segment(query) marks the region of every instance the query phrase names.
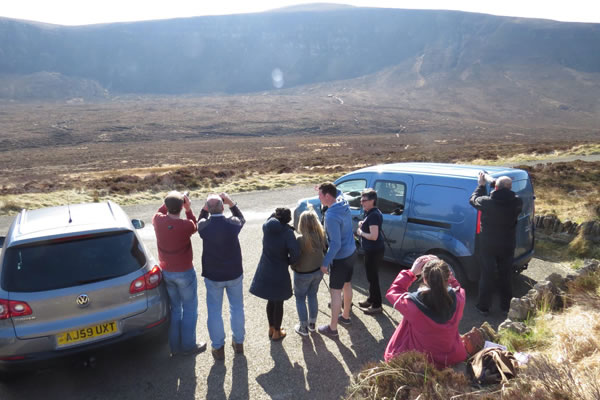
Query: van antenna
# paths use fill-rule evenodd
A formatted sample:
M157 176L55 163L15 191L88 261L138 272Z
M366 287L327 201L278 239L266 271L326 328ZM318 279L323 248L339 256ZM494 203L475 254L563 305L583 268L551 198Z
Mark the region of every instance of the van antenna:
M68 222L69 224L72 223L72 220L70 208L70 204L67 204L69 217L69 221Z

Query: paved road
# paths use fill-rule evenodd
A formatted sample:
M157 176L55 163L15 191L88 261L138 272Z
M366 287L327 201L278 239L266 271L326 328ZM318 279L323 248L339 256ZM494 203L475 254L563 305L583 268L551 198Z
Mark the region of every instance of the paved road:
M353 323L348 329L340 326L340 337L337 341L315 334L303 339L292 331L297 318L293 298L285 303L284 326L288 328L289 336L279 343L271 343L267 336L268 325L265 314L266 301L256 298L247 292L260 255L262 234L261 224L276 206L294 207L297 199L315 194L310 187L296 187L277 191L246 193L233 196L248 220L241 234L241 242L245 265L246 317L247 336L244 356L233 357L230 347L226 347L226 361L215 364L209 352L192 357L169 360L167 346L130 346L113 351L96 354L97 362L94 368L76 364L32 373L11 385L0 385L0 400L45 399L209 399L336 399L343 395L350 378L367 362L381 360L384 349L401 316L386 303L384 314L374 317L365 316L359 311L352 315ZM517 294L524 294L532 283L554 271L565 273L565 268L558 265L535 260L524 275L516 278ZM142 232L145 243L156 255L156 246L152 228L148 223L159 204L125 207L131 218L142 218L148 225ZM469 294L465 314L461 326L461 333L482 323L484 319L474 311L474 297ZM205 297L204 286L200 280L199 291L200 300L198 338L207 340ZM358 266L355 270L354 291L355 303L365 297L367 283L363 269ZM328 294L323 283L319 292L320 312L318 323L324 323L329 319ZM399 270L397 266L387 264L381 268L381 287L388 288ZM193 239L195 257L199 264L201 249L200 239L196 235ZM5 234L12 218L0 217L0 233ZM488 320L496 327L504 318L497 311ZM201 200L193 200L194 209L198 212Z

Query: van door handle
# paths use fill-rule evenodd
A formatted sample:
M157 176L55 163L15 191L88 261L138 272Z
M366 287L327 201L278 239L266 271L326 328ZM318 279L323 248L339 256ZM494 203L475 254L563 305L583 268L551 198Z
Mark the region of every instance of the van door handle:
M396 240L386 239L385 241L388 243L393 243L391 244L396 243Z

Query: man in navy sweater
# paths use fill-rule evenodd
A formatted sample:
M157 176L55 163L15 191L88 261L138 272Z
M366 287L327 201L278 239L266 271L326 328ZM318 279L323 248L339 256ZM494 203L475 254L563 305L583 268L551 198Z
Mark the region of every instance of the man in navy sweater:
M199 234L203 241L202 268L202 275L206 284L207 323L212 346L212 354L215 360L223 360L225 356L225 334L222 316L223 290L227 292L230 308L230 323L233 334L232 345L235 353L243 353L243 344L245 333L245 322L243 300L243 273L241 249L238 236L245 222L243 215L237 206L225 192L218 195L214 194L208 196L206 203L199 216L198 229ZM232 217L224 217L224 204L228 204Z

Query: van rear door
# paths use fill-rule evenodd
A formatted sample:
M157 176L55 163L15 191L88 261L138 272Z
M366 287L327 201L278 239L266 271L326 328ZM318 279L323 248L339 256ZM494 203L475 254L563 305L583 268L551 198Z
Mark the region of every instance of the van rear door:
M523 209L518 219L516 233L516 244L514 256L514 262L516 267L520 267L528 263L533 254L534 244L534 193L530 178L513 180L512 189L523 201Z

